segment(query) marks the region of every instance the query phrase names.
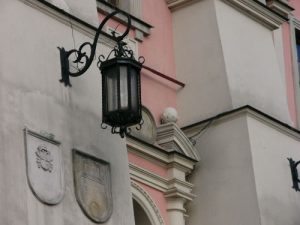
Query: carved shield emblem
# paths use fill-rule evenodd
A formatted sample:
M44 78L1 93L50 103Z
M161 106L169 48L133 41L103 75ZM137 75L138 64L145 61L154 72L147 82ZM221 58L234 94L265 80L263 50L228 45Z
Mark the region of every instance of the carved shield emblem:
M27 172L28 182L31 189L37 198L41 201L47 204L58 204L62 200L64 193L64 184L63 169L61 151L59 147L60 143L52 138L37 133L26 129L24 130L25 136L26 159L27 167Z
M76 197L79 204L81 208L88 218L97 223L102 223L108 220L111 215L112 211L112 199L111 186L110 167L109 163L86 154L73 149L73 160L74 178Z

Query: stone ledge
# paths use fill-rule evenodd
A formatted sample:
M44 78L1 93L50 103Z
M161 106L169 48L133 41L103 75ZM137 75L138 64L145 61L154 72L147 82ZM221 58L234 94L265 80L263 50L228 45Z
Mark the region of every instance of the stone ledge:
M289 14L295 9L289 5L288 2L287 2L283 0L267 0L267 6L271 8L273 10L286 18L288 18Z

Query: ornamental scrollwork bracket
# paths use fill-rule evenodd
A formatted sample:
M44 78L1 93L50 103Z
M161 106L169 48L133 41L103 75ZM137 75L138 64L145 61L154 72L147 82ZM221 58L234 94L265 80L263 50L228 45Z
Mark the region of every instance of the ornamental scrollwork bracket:
M60 82L64 83L65 86L72 86L70 82L70 77L76 77L80 76L85 73L92 63L93 59L94 59L97 45L99 36L103 33L103 28L106 23L109 20L117 14L122 14L127 17L127 24L125 32L121 35L117 36L116 32L112 32L111 38L117 43L116 47L112 50L115 54L122 55L130 55L133 57L132 51L127 49L127 45L123 40L128 34L130 30L131 26L131 21L130 17L126 12L120 11L114 11L104 18L97 30L94 38L93 43L88 42L84 42L78 49L74 49L67 51L62 47L58 47L60 52L61 72L61 77ZM70 61L78 66L77 67L74 72L70 70ZM97 64L98 66L104 56L100 56Z

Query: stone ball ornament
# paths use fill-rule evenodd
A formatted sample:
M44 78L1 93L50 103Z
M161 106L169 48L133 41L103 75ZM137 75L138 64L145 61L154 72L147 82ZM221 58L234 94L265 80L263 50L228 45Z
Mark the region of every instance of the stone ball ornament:
M165 109L161 116L161 122L162 124L169 123L171 122L176 123L178 119L178 114L176 109L172 107L169 107Z

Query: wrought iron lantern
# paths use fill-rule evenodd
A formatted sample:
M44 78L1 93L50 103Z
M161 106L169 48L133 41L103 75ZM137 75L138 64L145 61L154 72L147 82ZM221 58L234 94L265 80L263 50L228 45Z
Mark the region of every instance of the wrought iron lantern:
M141 96L140 73L145 58L140 57L138 61L134 58L133 51L129 49L123 40L129 32L131 25L130 15L120 11L115 11L104 18L97 30L93 43L86 42L81 45L78 50L74 49L66 52L64 48L60 48L62 78L60 81L64 83L67 86L71 86L69 77L76 77L85 73L91 64L95 55L98 39L103 27L107 21L118 13L122 13L126 16L128 21L126 31L121 35L117 37L116 32L112 32L112 38L116 41L117 45L113 49L110 54L106 57L102 55L99 56L97 65L101 71L102 77L102 122L101 127L106 129L107 125L111 126L111 132L120 134L122 138L130 132L130 126L137 125L137 129L140 129L142 124L141 103ZM72 54L74 58L73 63L80 64L84 65L75 72L71 72L69 68L69 61ZM90 49L89 57L84 49L88 46Z

